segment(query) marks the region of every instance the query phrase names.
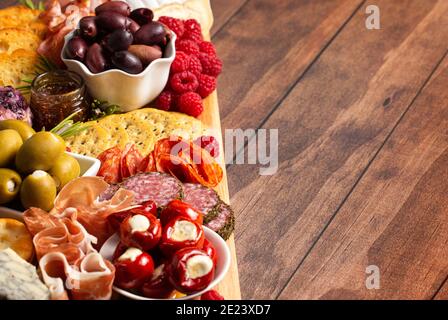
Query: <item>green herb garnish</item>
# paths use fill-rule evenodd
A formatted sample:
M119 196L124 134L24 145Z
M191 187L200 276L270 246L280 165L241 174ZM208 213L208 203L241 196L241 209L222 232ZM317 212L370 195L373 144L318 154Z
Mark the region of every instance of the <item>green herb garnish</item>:
M36 77L46 72L52 71L60 69L59 67L52 62L47 58L41 55L39 55L38 60L38 62L35 67L35 71L34 73L35 77ZM31 89L31 85L33 81L33 79L23 79L20 81L27 83L27 85L20 86L15 89L18 89L22 94L26 94L30 93Z
M78 110L63 120L56 126L52 129L49 131L60 136L65 139L71 136L77 135L78 134L83 131L88 129L91 126L81 122L74 122L72 119L82 110Z
M44 1L40 1L36 4L31 0L19 0L19 2L23 5L24 5L33 10L41 10L41 11L45 10L45 8Z
M91 120L97 120L106 116L114 114L119 113L121 112L121 108L118 105L110 104L108 102L95 99L92 103L91 106Z

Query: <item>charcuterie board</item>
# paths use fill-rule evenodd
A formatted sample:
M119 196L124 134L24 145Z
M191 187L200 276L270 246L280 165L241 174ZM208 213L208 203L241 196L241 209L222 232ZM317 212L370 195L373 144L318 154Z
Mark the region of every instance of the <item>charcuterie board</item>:
M226 277L218 286L218 290L228 299L241 299L236 252L233 234L227 241L230 248L232 260L230 268ZM218 97L215 91L211 96L209 96L205 102L206 105L205 112L201 115L200 120L207 125L207 126L216 130L216 135L219 137L221 149L223 145L221 130L221 126L218 102ZM225 165L224 156L220 155L219 161L224 170L224 175L223 179L216 189L216 190L223 200L229 203L230 201Z
M116 1L104 0L99 4L75 0L70 4L80 6L75 10L65 3L54 0L36 9L31 2L0 12L13 17L12 23L0 25L0 35L6 44L1 54L0 69L6 71L0 81L0 139L5 147L0 159L0 223L3 240L0 244L0 267L6 274L0 285L0 297L8 299L108 299L122 296L137 300L166 299L194 299L213 300L241 298L234 240L234 214L229 202L216 83L223 66L208 33L213 21L209 2L205 0L186 0L181 3L166 1L156 7L142 0ZM21 286L17 272L12 264L20 265L33 280L34 290L18 290Z

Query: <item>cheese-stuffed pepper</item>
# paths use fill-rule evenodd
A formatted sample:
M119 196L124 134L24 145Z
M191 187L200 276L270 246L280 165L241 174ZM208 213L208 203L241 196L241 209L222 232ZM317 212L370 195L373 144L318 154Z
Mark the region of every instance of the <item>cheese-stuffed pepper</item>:
M154 270L154 264L150 255L137 248L129 248L113 262L116 269L114 284L123 289L135 289L140 287L145 282L152 277Z
M203 247L204 239L204 233L201 225L187 218L182 217L178 217L172 219L163 227L162 236L159 247L163 254L168 257L178 250L187 247L192 247L201 249Z
M137 214L128 217L120 224L120 239L123 244L129 247L135 247L145 251L152 249L158 245L162 235L162 227L159 220L151 214Z
M202 250L194 248L185 248L175 252L167 265L167 271L169 280L175 289L183 293L190 294L205 289L211 282L214 278L215 268L212 258L207 253Z

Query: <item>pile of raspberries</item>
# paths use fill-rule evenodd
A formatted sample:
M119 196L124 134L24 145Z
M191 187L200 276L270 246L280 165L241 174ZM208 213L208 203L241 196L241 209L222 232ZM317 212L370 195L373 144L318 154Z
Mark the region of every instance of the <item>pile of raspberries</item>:
M159 22L163 23L177 35L176 46L176 56L171 66L170 75L167 86L157 99L155 103L156 108L167 111L169 110L184 113L197 118L204 110L203 100L211 94L216 88L217 77L222 72L222 62L218 57L214 45L210 42L203 40L202 32L200 24L195 19L183 20L164 16L159 18Z

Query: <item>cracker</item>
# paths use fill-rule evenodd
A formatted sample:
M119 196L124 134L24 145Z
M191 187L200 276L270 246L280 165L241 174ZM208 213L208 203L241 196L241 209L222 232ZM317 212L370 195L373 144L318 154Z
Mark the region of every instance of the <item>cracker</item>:
M96 121L86 123L91 126L88 130L82 132L76 136L68 138L66 141L72 152L96 157L103 151L114 146L119 145L122 149L128 143L135 144L144 156L153 150L155 144L159 139L166 138L172 135L178 135L187 139L194 139L200 136L204 133L204 129L200 121L192 117L183 114L163 111L151 108L146 108L123 114L112 115Z
M34 252L33 248L32 237L23 223L17 220L8 218L0 218L0 251L5 249L10 248L16 252L19 256L28 261L31 261Z

